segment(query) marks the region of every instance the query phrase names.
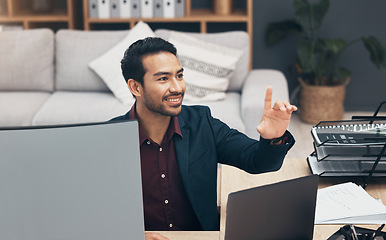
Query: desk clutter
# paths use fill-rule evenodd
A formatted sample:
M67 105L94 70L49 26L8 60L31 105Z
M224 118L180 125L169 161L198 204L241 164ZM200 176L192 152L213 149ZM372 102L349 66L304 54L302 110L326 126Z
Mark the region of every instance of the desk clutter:
M324 121L311 128L311 134L314 140L314 152L310 154L307 159L311 172L322 177L345 177L349 176L356 177L367 177L364 188L371 177L386 177L386 117L377 116L379 110L386 101L380 104L373 116L353 116L352 120L334 121Z
M386 143L386 122L368 124L361 120L359 121L323 122L312 128L311 133L314 140L314 152L308 158L308 162L313 173L322 176L367 176L372 169L377 158L380 157L376 171L372 174L375 176L386 176L386 156L384 151L384 147Z
M329 238L327 239L330 240L382 240L386 239L386 233L381 231L385 224L382 224L377 230L373 230L359 227L355 227L354 225L346 225L342 227Z
M351 182L344 183L335 185L324 188L318 190L316 205L315 224L383 224L386 220L386 208L380 200L374 198L361 187Z

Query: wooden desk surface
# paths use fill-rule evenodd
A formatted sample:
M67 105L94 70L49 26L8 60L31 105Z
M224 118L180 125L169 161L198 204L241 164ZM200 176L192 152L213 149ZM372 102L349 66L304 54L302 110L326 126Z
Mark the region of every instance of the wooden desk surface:
M225 226L226 206L228 194L235 191L273 183L309 175L311 174L305 159L286 158L281 169L277 172L254 175L249 174L236 168L225 165L222 166L221 171L221 177L220 186L221 190L220 197L221 208L220 231L180 232L158 232L171 240L178 240L182 239L187 240L224 240ZM373 179L366 188L366 190L372 197L381 199L383 203L386 203L386 178L380 178L378 179ZM314 240L325 240L338 230L343 225L315 225L314 230ZM351 181L361 185L363 184L363 179L353 178L319 178L319 188L323 188L335 184ZM379 225L359 225L362 227L376 229Z
M221 201L220 239L223 239L225 230L226 205L228 194L235 191L273 183L309 175L311 174L307 164L306 159L286 158L282 167L279 171L271 173L252 175L233 167L223 165L221 171ZM366 190L372 197L381 199L383 203L386 203L386 183L385 178L381 179L375 179L370 182L366 189ZM343 225L315 225L314 230L314 239L319 240L326 239L339 229ZM363 184L363 179L357 178L319 178L319 188L323 188L335 184L352 181L358 184ZM361 227L376 229L379 225L364 225Z
M219 235L220 237L219 231L160 231L158 233L165 237L169 238L171 240L219 240Z

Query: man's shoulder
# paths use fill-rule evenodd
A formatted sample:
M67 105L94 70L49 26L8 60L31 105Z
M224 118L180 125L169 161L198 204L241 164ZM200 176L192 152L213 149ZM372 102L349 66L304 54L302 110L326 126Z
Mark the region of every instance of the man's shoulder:
M182 105L182 112L180 113L187 112L198 112L196 113L205 112L210 112L210 108L208 106L200 105Z
M125 114L120 116L115 117L109 120L109 122L113 122L120 121L128 120L130 119L129 116L129 112Z
M183 105L182 108L180 115L185 118L186 117L200 116L207 115L211 115L211 112L209 107L208 106L198 105L194 105L186 106L188 105Z

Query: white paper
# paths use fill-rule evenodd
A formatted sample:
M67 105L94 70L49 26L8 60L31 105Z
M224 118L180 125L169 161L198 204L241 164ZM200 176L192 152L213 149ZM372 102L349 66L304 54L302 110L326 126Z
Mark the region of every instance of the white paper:
M386 222L386 207L380 202L373 198L361 187L351 182L347 182L318 190L316 209L315 222L317 224L380 224Z

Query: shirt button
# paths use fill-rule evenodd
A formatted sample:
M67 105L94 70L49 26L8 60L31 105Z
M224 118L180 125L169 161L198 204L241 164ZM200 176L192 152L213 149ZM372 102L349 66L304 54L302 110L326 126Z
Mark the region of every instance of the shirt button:
M161 178L163 178L163 179L167 176L165 174L161 174Z
M161 151L163 150L162 147L161 148L160 146L159 151L163 152Z
M170 202L167 200L164 201L166 205L167 204Z
M147 144L150 145L152 143L149 141L147 141Z
M172 228L173 226L173 224L169 224L169 227Z

